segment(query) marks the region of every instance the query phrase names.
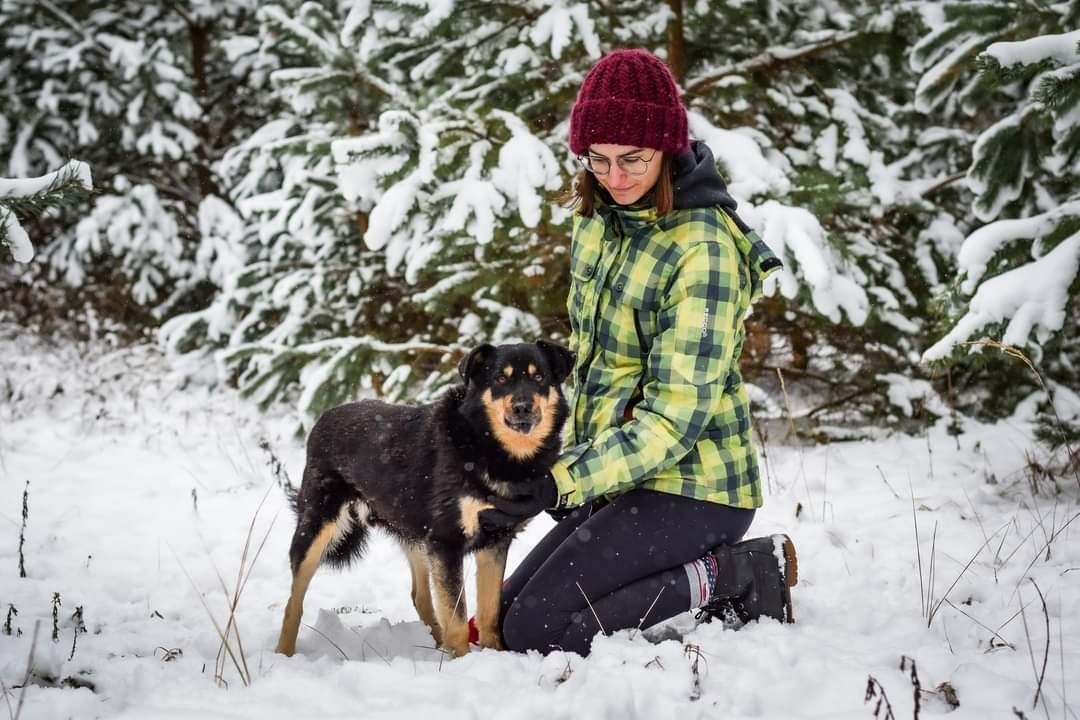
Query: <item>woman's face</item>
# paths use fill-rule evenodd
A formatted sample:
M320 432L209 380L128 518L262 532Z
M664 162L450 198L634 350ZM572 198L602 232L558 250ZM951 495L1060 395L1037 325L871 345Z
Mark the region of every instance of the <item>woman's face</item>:
M611 169L605 174L596 174L596 179L607 191L615 202L621 205L629 205L635 203L651 190L659 177L662 165L663 153L649 148L611 144L594 144L589 147L588 155L595 160L607 160ZM640 161L646 161L647 168L643 175L635 175L627 172L624 166L632 171L644 164Z

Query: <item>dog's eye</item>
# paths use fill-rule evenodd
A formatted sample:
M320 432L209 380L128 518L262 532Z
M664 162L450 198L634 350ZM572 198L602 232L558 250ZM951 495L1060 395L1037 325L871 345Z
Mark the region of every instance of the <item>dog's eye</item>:
M509 378L504 375L498 375L495 380L496 384L501 385L505 384Z
M544 381L544 375L541 373L534 373L533 378L536 382L541 383Z

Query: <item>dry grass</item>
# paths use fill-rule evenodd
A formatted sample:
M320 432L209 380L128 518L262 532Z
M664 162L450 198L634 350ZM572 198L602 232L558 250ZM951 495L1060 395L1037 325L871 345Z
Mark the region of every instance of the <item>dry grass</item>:
M1078 488L1080 490L1080 456L1069 440L1065 429L1065 424L1057 411L1052 390L1033 361L1020 349L1011 345L1007 345L991 339L984 339L963 344L968 346L987 347L996 349L1008 356L1023 362L1035 378L1040 388L1045 392L1050 409L1056 421L1058 430L1061 434L1062 444L1068 456L1066 467L1071 469Z
M252 540L259 515L272 489L271 484L261 499L253 515L246 535L235 582L231 590L227 586L223 577L215 565L214 570L227 604L227 618L223 629L202 593L174 551L173 554L206 611L218 635L220 642L215 662L215 680L224 686L228 686L224 676L226 668L230 661L244 686L249 686L253 679L247 660L236 615L236 611L253 568L259 557L277 518L277 513L270 521L261 541L252 555Z

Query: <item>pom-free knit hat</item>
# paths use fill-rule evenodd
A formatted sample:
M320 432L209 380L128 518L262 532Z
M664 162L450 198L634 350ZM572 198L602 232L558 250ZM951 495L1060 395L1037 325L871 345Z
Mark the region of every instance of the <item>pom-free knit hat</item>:
M664 62L647 51L635 49L613 51L598 61L585 77L570 115L569 144L574 155L583 155L591 144L606 143L657 149L667 153L680 154L689 150L689 141L686 110L682 104L676 82L670 70Z

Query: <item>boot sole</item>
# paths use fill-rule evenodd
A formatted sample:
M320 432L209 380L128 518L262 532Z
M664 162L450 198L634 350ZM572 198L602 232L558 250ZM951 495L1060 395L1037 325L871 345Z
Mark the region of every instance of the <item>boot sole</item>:
M786 623L794 623L794 619L790 588L796 585L798 581L798 566L797 557L794 545L789 536L785 534L774 535L774 541L779 543L782 550L784 565L784 583L782 589Z

